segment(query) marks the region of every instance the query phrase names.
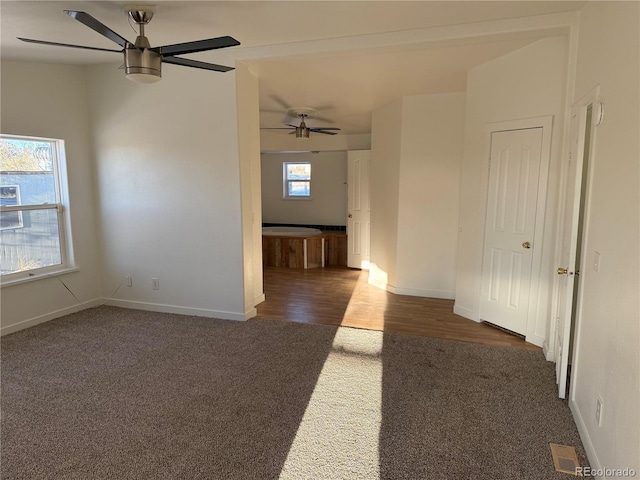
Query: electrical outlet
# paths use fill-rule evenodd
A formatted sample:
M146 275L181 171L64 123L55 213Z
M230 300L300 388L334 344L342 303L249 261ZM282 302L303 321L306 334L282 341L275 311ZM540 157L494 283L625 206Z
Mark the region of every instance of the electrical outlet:
M599 397L597 397L596 400L596 413L595 411L597 425L600 426L602 425L603 402L603 400Z
M152 278L152 289L155 290L159 290L159 279L157 278Z
M128 274L125 278L127 288L128 287L132 287L132 277L129 275Z
M600 267L600 253L597 251L595 251L594 257L593 268L596 273L599 273Z

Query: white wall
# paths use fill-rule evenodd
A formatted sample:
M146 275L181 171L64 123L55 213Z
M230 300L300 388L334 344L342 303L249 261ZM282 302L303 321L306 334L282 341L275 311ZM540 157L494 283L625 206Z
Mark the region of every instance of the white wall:
M370 179L371 226L370 235L371 240L370 249L370 269L369 282L381 288L386 288L389 283L396 284L396 259L398 232L398 214L400 179L400 167L402 132L402 116L403 102L401 98L393 102L373 111L372 120Z
M546 287L552 284L557 200L563 129L567 63L568 59L567 38L562 36L544 39L504 56L470 70L468 74L464 147L461 181L459 246L456 271L455 312L468 318L479 320L479 312L484 222L487 186L487 143L485 127L488 123L553 115L553 123L543 243L542 248L541 284ZM546 338L549 313L549 288L541 288L539 295L534 337L541 343Z
M572 377L574 396L570 403L590 456L591 466L615 468L631 467L640 475L640 330L639 291L640 200L639 97L639 33L640 5L636 2L589 2L581 11L575 93L576 102L598 84L605 107L604 124L595 128L595 145L592 164L593 173L585 234L585 265L581 272L583 294L575 343L576 347ZM595 408L597 395L604 401L602 427L595 423ZM601 254L600 270L597 274L591 266L596 251Z
M165 65L162 82L150 85L139 85L127 80L115 64L88 68L88 90L95 140L97 180L103 259L103 293L110 303L121 306L235 319L245 319L242 222L235 71L223 74ZM160 290L151 290L151 277L159 278ZM126 274L133 277L133 288L122 285Z
M85 75L84 68L76 66L13 62L2 62L1 71L1 127L2 133L29 136L40 136L65 140L69 192L71 225L75 260L80 271L60 276L79 300L80 304L56 278L41 279L22 284L2 287L2 294L1 316L2 333L7 333L99 303L101 296L100 273L100 259L96 233L95 211L89 117L86 100Z
M403 101L402 124L402 137L398 215L397 275L391 291L404 294L453 299L455 286L455 262L458 230L459 186L464 127L465 93L448 94L405 97Z
M441 298L454 298L456 241L458 228L459 184L464 124L465 93L405 97L375 111L373 115L371 177L371 261L370 282L393 293Z
M347 154L343 151L337 152L301 153L262 153L262 208L263 222L267 223L335 225L342 226L346 225L347 191ZM311 200L293 200L283 199L283 162L310 162L312 174L311 195Z
M258 79L245 64L238 62L236 66L238 121L238 148L240 160L240 168L244 272L245 306L245 316L251 317L258 313L253 307L264 300L262 265L262 235L260 151L259 109Z

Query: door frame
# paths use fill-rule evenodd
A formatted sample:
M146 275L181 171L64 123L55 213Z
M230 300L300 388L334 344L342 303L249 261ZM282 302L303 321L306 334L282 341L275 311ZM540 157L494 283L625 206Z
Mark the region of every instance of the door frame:
M486 223L490 161L492 134L496 132L537 128L543 128L538 185L538 192L535 222L530 289L525 340L530 343L542 347L546 337L536 330L539 309L540 287L544 231L551 150L551 140L553 125L553 115L522 119L489 123L485 124L485 158L483 166L484 172L482 179L482 197L484 201L482 207L483 231L482 251L484 252L486 233ZM481 276L484 275L484 269L483 260L481 260L480 268ZM481 292L477 292L480 300Z

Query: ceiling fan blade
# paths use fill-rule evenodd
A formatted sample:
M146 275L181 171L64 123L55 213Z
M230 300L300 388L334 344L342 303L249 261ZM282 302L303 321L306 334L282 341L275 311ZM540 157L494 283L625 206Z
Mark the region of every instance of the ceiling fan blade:
M122 47L125 48L127 44L132 44L129 41L104 25L93 17L85 12L69 10L64 10L65 13L102 35L116 43Z
M162 56L162 63L167 63L184 66L220 72L226 72L234 69L234 67L225 66L209 63L188 59L181 58L170 56L163 57Z
M287 103L287 102L277 95L273 94L269 96L271 97L270 98L279 105L284 108L285 112L291 108Z
M323 117L318 116L314 116L313 119L313 120L323 122L330 123L334 123L334 121L330 119Z
M261 129L279 129L290 130L290 128L286 127L261 127Z
M118 53L122 53L122 50L107 49L103 48L85 46L70 44L47 41L38 40L19 37L16 37L23 42L41 44L55 46L67 47L83 49L92 50L112 52Z
M215 38L169 45L160 47L161 54L163 57L167 56L180 55L230 47L240 45L238 41L232 37L228 36L224 36Z
M316 129L310 129L311 132L316 133L331 135L336 135L336 132L332 132Z

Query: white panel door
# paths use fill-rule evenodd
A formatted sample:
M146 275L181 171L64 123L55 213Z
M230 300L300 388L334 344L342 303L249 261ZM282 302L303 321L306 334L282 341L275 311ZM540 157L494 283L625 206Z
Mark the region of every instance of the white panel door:
M481 319L522 335L526 334L533 254L536 212L543 129L539 128L492 132L489 181L485 227L480 314Z
M579 105L573 107L570 131L571 137L564 212L563 216L561 258L562 265L558 269L557 273L561 276L558 286L558 310L556 330L555 349L556 375L560 398L565 398L567 387L567 376L570 352L570 344L572 324L574 318L578 268L580 260L579 253L582 239L581 224L581 202L584 198L584 181L588 158L589 135L592 121L592 108Z
M370 237L370 210L369 177L370 150L348 151L348 193L347 244L348 248L347 265L352 268L369 269Z

